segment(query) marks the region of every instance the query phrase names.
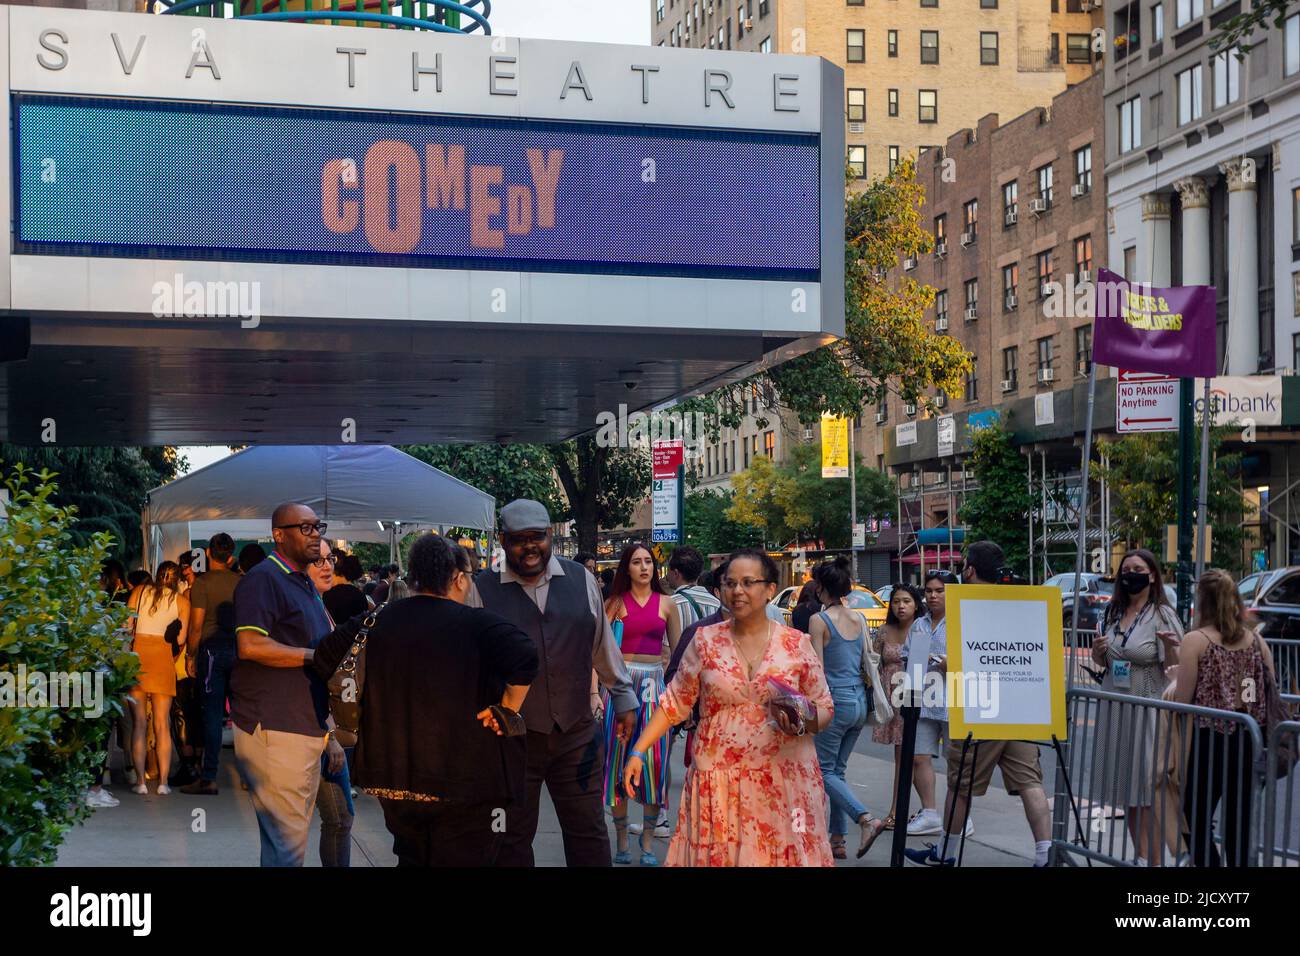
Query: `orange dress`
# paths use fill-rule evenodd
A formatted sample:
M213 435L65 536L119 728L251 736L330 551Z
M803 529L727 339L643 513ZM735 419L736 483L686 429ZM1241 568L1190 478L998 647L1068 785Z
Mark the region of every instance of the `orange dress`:
M834 710L820 661L806 633L776 624L765 656L750 680L732 637L731 621L699 629L659 702L674 724L687 718L698 698L702 715L693 740L692 762L685 778L677 827L671 841L665 863L670 866L833 866L825 805L825 793L812 734L790 737L768 723L769 677L776 677L814 701L825 721Z

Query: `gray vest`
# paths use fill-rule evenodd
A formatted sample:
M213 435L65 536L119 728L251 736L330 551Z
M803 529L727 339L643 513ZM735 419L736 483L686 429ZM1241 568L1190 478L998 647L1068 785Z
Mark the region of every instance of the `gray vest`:
M484 607L506 618L532 637L538 650L539 668L521 711L529 731L549 734L557 727L562 732L568 731L583 719L592 717L590 697L593 642L596 624L587 594L587 570L574 562L559 558L565 573L550 578L545 615L517 582L501 583L500 573L485 569L476 576L475 583Z

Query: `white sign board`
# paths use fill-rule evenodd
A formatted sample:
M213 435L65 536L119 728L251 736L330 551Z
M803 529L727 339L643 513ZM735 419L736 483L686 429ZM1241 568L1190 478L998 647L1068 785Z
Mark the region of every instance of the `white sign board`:
M1121 370L1117 379L1116 432L1122 434L1130 433L1176 431L1178 427L1179 401L1179 379L1155 373L1134 372Z
M937 421L937 442L938 446L937 453L940 457L953 455L955 439L955 420L953 415L941 416Z
M1049 392L1035 395L1035 426L1049 425L1054 423L1054 394Z
M1232 376L1216 377L1211 380L1210 402L1213 413L1213 424L1220 425L1244 422L1248 419L1259 425L1282 425L1281 411L1282 403L1282 377L1277 375L1256 376ZM1195 413L1200 416L1204 405L1203 390L1204 379L1197 379Z
M866 524L862 522L853 524L852 535L852 545L853 549L861 549L865 547L866 531Z
M915 422L908 422L896 426L896 447L902 447L916 444L917 440L917 426Z

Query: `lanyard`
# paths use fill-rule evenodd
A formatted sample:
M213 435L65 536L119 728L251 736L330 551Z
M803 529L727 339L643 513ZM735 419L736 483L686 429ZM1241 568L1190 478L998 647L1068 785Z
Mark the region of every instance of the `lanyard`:
M1139 612L1132 623L1126 631L1121 628L1118 619L1115 625L1117 634L1122 638L1120 645L1121 648L1125 647L1128 639L1147 613L1154 607L1154 603L1149 599L1144 606Z

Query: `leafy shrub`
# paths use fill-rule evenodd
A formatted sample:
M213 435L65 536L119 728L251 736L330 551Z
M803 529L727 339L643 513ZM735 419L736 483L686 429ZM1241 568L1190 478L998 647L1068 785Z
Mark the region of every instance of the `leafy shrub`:
M90 814L81 797L102 770L109 730L123 709L122 697L133 683L140 663L126 640L127 607L108 603L99 586L101 566L113 543L110 534L98 531L78 547L74 540L75 508L58 506L49 501L56 488L49 471L34 473L19 463L5 482L12 496L7 516L0 520L0 866L51 864L67 829ZM35 692L32 675L75 674L102 675L102 714L90 716L96 708L84 699L79 707L59 707L58 699L48 699L49 706L16 706L20 667L25 667L27 691Z

